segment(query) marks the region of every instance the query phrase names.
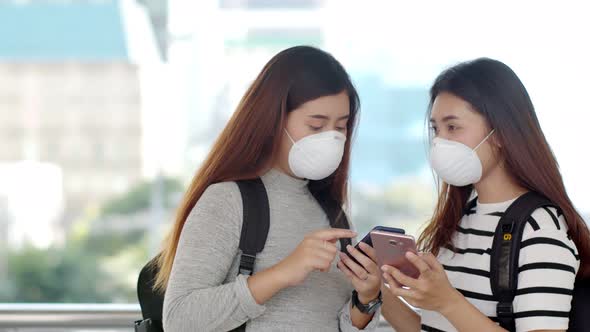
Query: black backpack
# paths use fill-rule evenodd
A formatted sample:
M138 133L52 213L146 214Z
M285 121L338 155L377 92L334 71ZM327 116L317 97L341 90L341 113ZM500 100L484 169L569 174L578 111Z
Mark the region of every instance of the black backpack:
M491 254L490 269L490 279L493 295L498 299L497 312L497 319L501 326L510 331L515 331L515 315L512 302L515 297L518 285L518 273L519 255L524 228L530 216L536 209L548 206L558 208L556 205L543 196L533 192L529 192L518 198L506 211L502 216L495 231ZM568 331L573 332L590 331L590 280L578 280L575 284L573 292L572 308L569 314L569 327Z
M269 203L266 189L260 178L236 181L241 194L243 205L243 222L240 239L239 248L241 252L238 274L252 275L257 254L261 252L265 245L269 229L270 219ZM162 318L164 294L153 291L154 281L158 271L154 258L144 266L139 275L137 287L138 297L142 313L143 319L135 322L135 332L163 332ZM340 228L350 228L346 217L338 203L321 189L322 182L310 182L309 187L310 191L325 212L330 222L331 227ZM340 239L341 248L345 248L352 241L349 239ZM245 323L232 331L245 331Z

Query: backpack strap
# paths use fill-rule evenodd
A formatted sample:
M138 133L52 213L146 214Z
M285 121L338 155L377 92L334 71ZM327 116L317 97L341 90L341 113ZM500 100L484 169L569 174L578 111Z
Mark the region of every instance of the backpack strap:
M239 249L241 250L238 274L249 275L253 274L257 254L263 250L267 239L270 223L270 211L268 197L265 186L260 178L248 180L242 180L236 181L241 193L243 208L243 220L240 238ZM233 332L242 332L246 330L246 322L240 326L231 331Z
M493 294L498 300L497 311L497 316L500 326L510 331L515 331L515 321L513 309L513 300L515 296L518 285L518 270L520 246L525 226L529 217L536 209L547 206L554 206L554 204L545 197L534 192L528 192L520 197L510 205L500 220L496 229L493 241L490 263L490 281Z
M571 310L569 318L569 325L568 332L583 332L588 330L588 326L590 326L590 315L587 314L590 312L590 281L589 277L584 279L579 279L575 282Z
M257 254L263 250L267 239L270 222L270 215L268 198L265 186L260 178L249 180L241 180L236 182L240 190L243 204L243 222L240 239L239 248L241 250L239 274L252 275Z
M325 213L329 221L331 227L333 228L350 229L350 225L345 213L339 203L324 191L314 190L310 187L310 191ZM351 238L341 238L339 241L341 250L346 252L346 247L352 244Z
M468 202L463 211L464 215L470 215L475 213L475 209L477 205L477 203L478 197L476 196Z

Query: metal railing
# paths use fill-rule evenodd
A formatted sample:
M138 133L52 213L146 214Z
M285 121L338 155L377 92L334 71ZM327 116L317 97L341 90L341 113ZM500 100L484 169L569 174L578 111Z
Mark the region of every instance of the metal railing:
M136 304L4 304L0 304L0 332L43 332L82 331L86 332L95 331L129 332L133 331L133 322L141 318L140 306ZM392 332L393 330L387 323L382 320L378 331L385 331Z
M50 331L99 330L132 331L134 321L141 318L140 306L136 304L0 304L0 331Z

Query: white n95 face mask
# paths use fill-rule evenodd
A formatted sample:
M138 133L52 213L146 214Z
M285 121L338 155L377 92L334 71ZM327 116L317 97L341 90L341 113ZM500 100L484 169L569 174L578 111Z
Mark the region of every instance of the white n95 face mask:
M339 166L343 156L346 139L345 135L337 131L327 131L317 134L307 136L295 142L285 129L287 135L293 144L290 150L288 158L289 165L291 170L295 176L311 180L319 180L329 177Z
M440 178L450 185L461 187L479 182L482 176L482 164L476 152L479 147L493 134L495 130L493 130L473 149L459 142L443 139L438 137L433 140L430 153L430 162L431 166Z

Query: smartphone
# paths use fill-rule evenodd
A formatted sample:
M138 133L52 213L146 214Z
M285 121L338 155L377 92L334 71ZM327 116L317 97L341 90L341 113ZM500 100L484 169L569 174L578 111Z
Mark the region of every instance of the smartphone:
M359 243L363 242L367 244L372 247L373 247L373 245L371 237L371 232L376 231L380 231L399 234L405 234L405 230L400 228L396 228L383 226L375 226L370 232L365 235L362 240L358 242L355 246L356 249L361 251L362 253L362 249L359 248ZM343 251L356 263L362 266L346 249L347 248L343 248Z
M417 253L416 245L414 237L410 235L381 231L377 230L371 232L370 235L377 258L377 262L379 266L388 265L395 267L408 276L415 278L419 278L419 272L413 264L405 258L405 254L409 251Z
M367 234L365 236L355 247L358 249L358 246L362 241L372 247L373 245L371 238L371 232L376 231L380 231L399 234L405 234L405 230L400 228L396 228L383 226L376 226Z

